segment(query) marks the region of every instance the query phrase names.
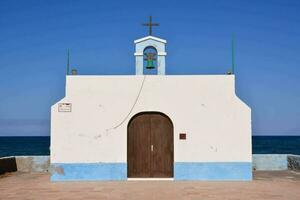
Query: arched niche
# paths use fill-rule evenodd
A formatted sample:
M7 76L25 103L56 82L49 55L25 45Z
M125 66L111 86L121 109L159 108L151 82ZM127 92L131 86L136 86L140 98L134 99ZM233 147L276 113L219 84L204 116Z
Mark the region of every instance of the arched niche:
M156 75L158 71L157 53L157 49L155 47L151 46L148 46L144 49L143 54L143 74L148 75Z
M156 66L156 72L151 70L150 74L165 75L165 58L167 54L165 50L166 42L167 41L153 36L148 36L134 41L135 45L135 54L134 52L136 63L135 62L136 68L136 75L140 75L149 74L145 68L144 70L144 50L148 48L149 47L154 47L156 50L157 55Z

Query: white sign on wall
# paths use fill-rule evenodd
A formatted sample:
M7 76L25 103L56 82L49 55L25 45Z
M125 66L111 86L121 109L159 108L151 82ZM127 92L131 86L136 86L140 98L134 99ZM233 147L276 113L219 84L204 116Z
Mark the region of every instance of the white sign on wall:
M59 103L58 106L58 112L71 112L72 108L72 104L70 103Z

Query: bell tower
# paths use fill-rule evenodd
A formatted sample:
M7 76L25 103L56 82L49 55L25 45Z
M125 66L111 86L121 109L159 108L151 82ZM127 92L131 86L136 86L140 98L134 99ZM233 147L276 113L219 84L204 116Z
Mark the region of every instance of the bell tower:
M160 25L156 23L152 23L152 18L150 15L150 18L149 23L143 24L145 26L149 26L149 36L144 37L136 40L134 41L135 45L135 51L134 55L136 60L136 75L145 75L150 74L155 75L165 75L165 58L167 54L165 48L167 41L163 39L156 37L152 36L152 26L156 26Z

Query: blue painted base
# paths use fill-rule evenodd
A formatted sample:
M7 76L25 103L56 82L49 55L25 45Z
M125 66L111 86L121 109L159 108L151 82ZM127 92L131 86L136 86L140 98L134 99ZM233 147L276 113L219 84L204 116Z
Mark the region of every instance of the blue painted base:
M252 180L252 162L204 162L206 163L198 162L176 162L174 168L174 180L197 180L220 181L248 181Z
M220 181L247 181L252 180L252 162L204 162L206 163L198 162L176 162L174 165L174 180L197 180ZM127 163L56 163L51 165L51 181L87 181L110 180L127 180Z
M108 180L127 180L127 163L66 163L57 163L55 164L51 164L51 181L87 181Z

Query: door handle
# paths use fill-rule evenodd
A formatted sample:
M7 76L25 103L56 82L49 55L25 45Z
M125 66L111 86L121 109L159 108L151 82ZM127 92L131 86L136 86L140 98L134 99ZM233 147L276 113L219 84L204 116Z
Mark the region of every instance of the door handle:
M151 152L152 150L152 153L154 148L152 144L151 146Z

